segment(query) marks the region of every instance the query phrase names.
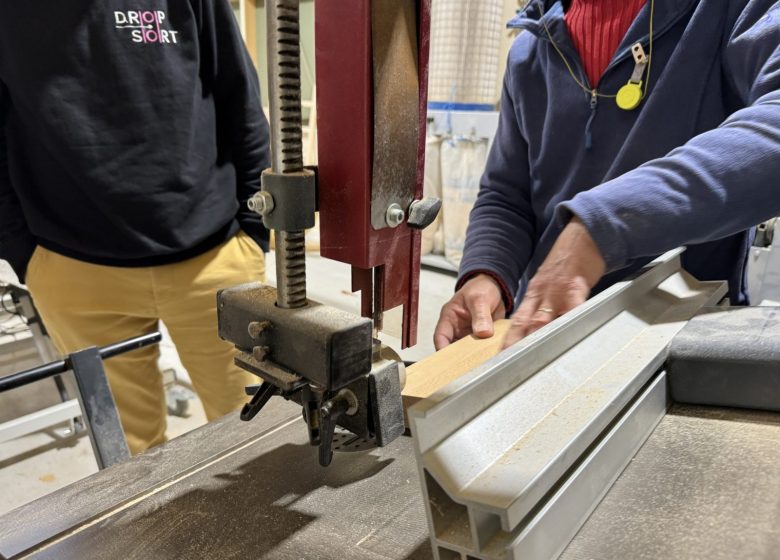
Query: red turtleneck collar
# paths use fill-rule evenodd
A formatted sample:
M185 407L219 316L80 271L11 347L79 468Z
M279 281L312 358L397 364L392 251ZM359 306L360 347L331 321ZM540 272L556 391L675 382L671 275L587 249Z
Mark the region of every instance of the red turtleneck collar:
M569 8L565 14L565 20L568 31L584 65L591 87L597 87L599 80L633 21L647 0L572 0Z

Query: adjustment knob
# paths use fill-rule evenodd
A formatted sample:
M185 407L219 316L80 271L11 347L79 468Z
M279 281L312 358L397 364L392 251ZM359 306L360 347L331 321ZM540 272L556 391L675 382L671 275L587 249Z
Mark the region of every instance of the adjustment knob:
M409 227L422 230L429 226L436 218L441 208L442 204L441 200L436 198L424 198L424 199L413 201L409 207L409 217L407 222Z

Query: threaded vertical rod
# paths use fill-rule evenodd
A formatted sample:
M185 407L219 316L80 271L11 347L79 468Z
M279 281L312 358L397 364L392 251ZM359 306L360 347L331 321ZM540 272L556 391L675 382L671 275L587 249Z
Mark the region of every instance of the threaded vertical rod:
M267 15L267 40L269 83L270 121L272 148L272 170L278 173L295 173L303 170L300 57L299 0L270 0L266 3ZM275 242L277 289L277 306L284 308L296 308L306 306L305 231L275 231Z
M305 237L303 231L277 231L275 239L277 288L277 306L284 308L298 308L307 306L305 254Z

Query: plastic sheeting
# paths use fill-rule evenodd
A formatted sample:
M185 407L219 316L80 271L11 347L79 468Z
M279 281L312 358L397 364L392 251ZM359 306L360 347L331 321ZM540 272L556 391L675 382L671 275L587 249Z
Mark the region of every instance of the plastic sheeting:
M432 22L429 79L429 101L477 104L494 104L498 99L498 74L500 70L501 52L502 35L504 28L504 0L434 0L432 6Z
M426 141L424 180L424 197L442 199L441 163L440 159L442 139L436 136L427 136ZM440 212L435 221L422 232L422 255L444 253L444 243L442 221L442 212Z
M438 196L443 200L442 210L439 218L423 232L423 254L434 253L443 254L450 263L457 267L462 257L470 211L476 199L487 156L488 140L476 138L449 138L429 137L426 146L425 196Z

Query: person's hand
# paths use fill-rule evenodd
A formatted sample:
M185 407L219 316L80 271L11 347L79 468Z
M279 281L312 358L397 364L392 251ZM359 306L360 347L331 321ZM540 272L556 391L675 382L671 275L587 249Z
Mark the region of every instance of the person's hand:
M550 252L529 284L522 304L512 317L512 321L502 347L506 348L584 302L592 289L605 272L606 266L600 251L582 222L577 218L573 218L561 233Z
M484 274L479 274L465 283L442 309L439 320L434 333L434 343L436 350L440 350L453 342L470 334L474 334L477 338L488 338L494 335L493 321L503 318L507 312L503 303L501 289L498 284L491 276Z

